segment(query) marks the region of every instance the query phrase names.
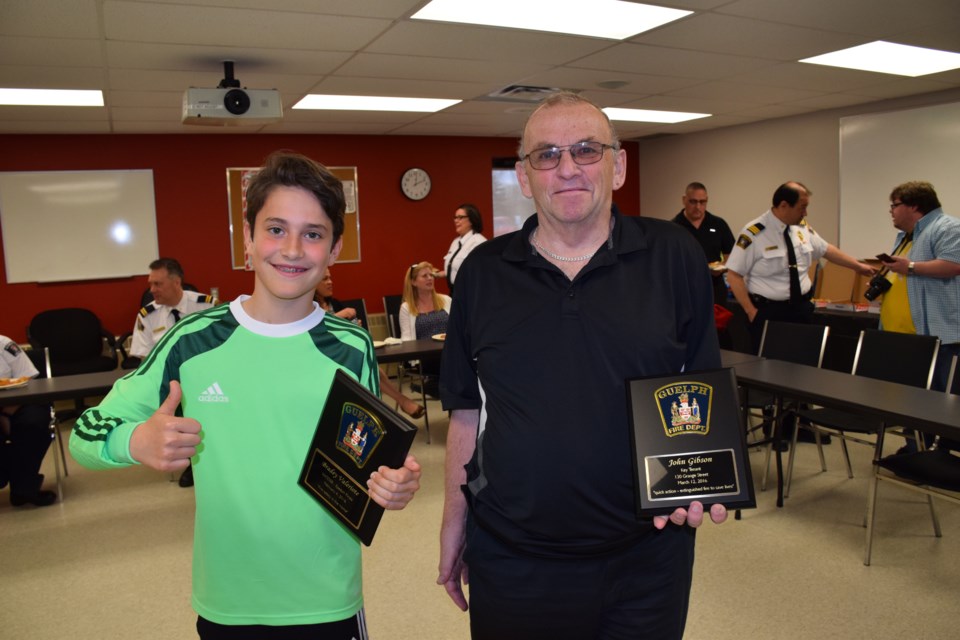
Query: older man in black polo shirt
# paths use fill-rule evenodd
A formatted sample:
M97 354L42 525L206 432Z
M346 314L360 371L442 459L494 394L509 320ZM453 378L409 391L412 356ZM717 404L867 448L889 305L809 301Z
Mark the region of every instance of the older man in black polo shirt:
M733 234L724 219L707 210L708 196L706 186L699 182L691 182L686 188L682 197L683 209L673 218L674 222L687 229L697 240L703 249L706 259L712 267L714 298L715 303L722 304L727 300L727 287L724 281L721 269L717 268L732 251L734 244Z
M665 518L637 519L624 380L718 367L720 363L709 274L701 252L689 235L668 221L620 216L611 195L626 179L626 156L607 117L597 106L576 94L562 93L548 98L532 114L523 132L517 173L523 193L534 200L536 210L521 230L480 244L462 264L447 332L440 382L443 405L452 412L447 442L446 483L439 580L458 607L468 608L461 584L469 564L471 631L474 640L513 638L562 640L606 637L612 627L623 637L682 638L692 577L695 528L704 520L704 506L697 501ZM710 509L711 520L722 523L727 512L719 503Z

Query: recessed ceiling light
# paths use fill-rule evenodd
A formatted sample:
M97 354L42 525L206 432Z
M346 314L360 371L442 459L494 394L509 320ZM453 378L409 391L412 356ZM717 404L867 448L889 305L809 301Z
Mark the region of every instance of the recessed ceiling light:
M876 41L862 45L800 60L800 62L915 77L960 68L960 53L911 46L882 41Z
M67 90L12 88L0 88L0 105L41 106L93 106L100 107L104 106L102 90Z
M711 116L713 114L699 113L649 110L641 109L611 108L604 108L603 110L611 120L638 122L661 123L677 123Z
M412 16L413 19L431 20L544 31L621 40L687 16L693 12L618 0L592 0L588 3L578 0L485 0L481 2L461 0L434 0Z
M358 96L309 94L291 108L296 109L366 111L432 112L436 112L460 102L462 100L394 97Z

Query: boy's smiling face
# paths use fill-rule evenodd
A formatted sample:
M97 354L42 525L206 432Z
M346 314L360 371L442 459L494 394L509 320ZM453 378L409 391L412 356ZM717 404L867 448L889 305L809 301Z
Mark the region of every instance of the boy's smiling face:
M342 247L342 238L333 244L333 224L320 203L309 191L298 187L277 186L271 190L256 218L253 231L244 223L245 246L257 276L253 296L245 307L252 317L263 322L276 323L292 322L307 316L313 309L312 301L316 286L323 279L326 269L334 263Z

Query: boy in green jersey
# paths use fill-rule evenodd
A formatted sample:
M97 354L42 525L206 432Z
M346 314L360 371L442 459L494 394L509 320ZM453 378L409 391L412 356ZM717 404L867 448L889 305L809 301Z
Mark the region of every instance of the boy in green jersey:
M165 335L136 371L122 378L99 406L88 410L77 422L69 445L78 462L91 468L112 468L140 463L164 471L180 470L193 461L196 495L192 601L201 638L313 638L345 640L366 638L362 600L360 547L356 539L297 485L297 477L336 369L344 369L377 395L379 390L378 368L369 334L352 323L325 313L312 301L316 286L341 250L345 204L341 183L323 167L302 155L275 152L248 185L244 243L256 274L253 294L185 318ZM411 455L400 469L378 468L367 482L371 497L386 509L402 509L419 489L420 466Z

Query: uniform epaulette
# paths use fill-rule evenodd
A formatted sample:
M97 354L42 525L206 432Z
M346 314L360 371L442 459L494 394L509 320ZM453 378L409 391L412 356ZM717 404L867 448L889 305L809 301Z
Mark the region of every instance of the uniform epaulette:
M152 302L147 305L141 308L139 312L139 315L144 318L149 314L155 311L156 307L154 302Z
M749 231L755 236L765 229L765 225L761 223L757 223L746 228L748 232Z
M197 293L193 295L197 296L196 297L195 302L202 303L213 304L214 300L212 296L207 294Z

